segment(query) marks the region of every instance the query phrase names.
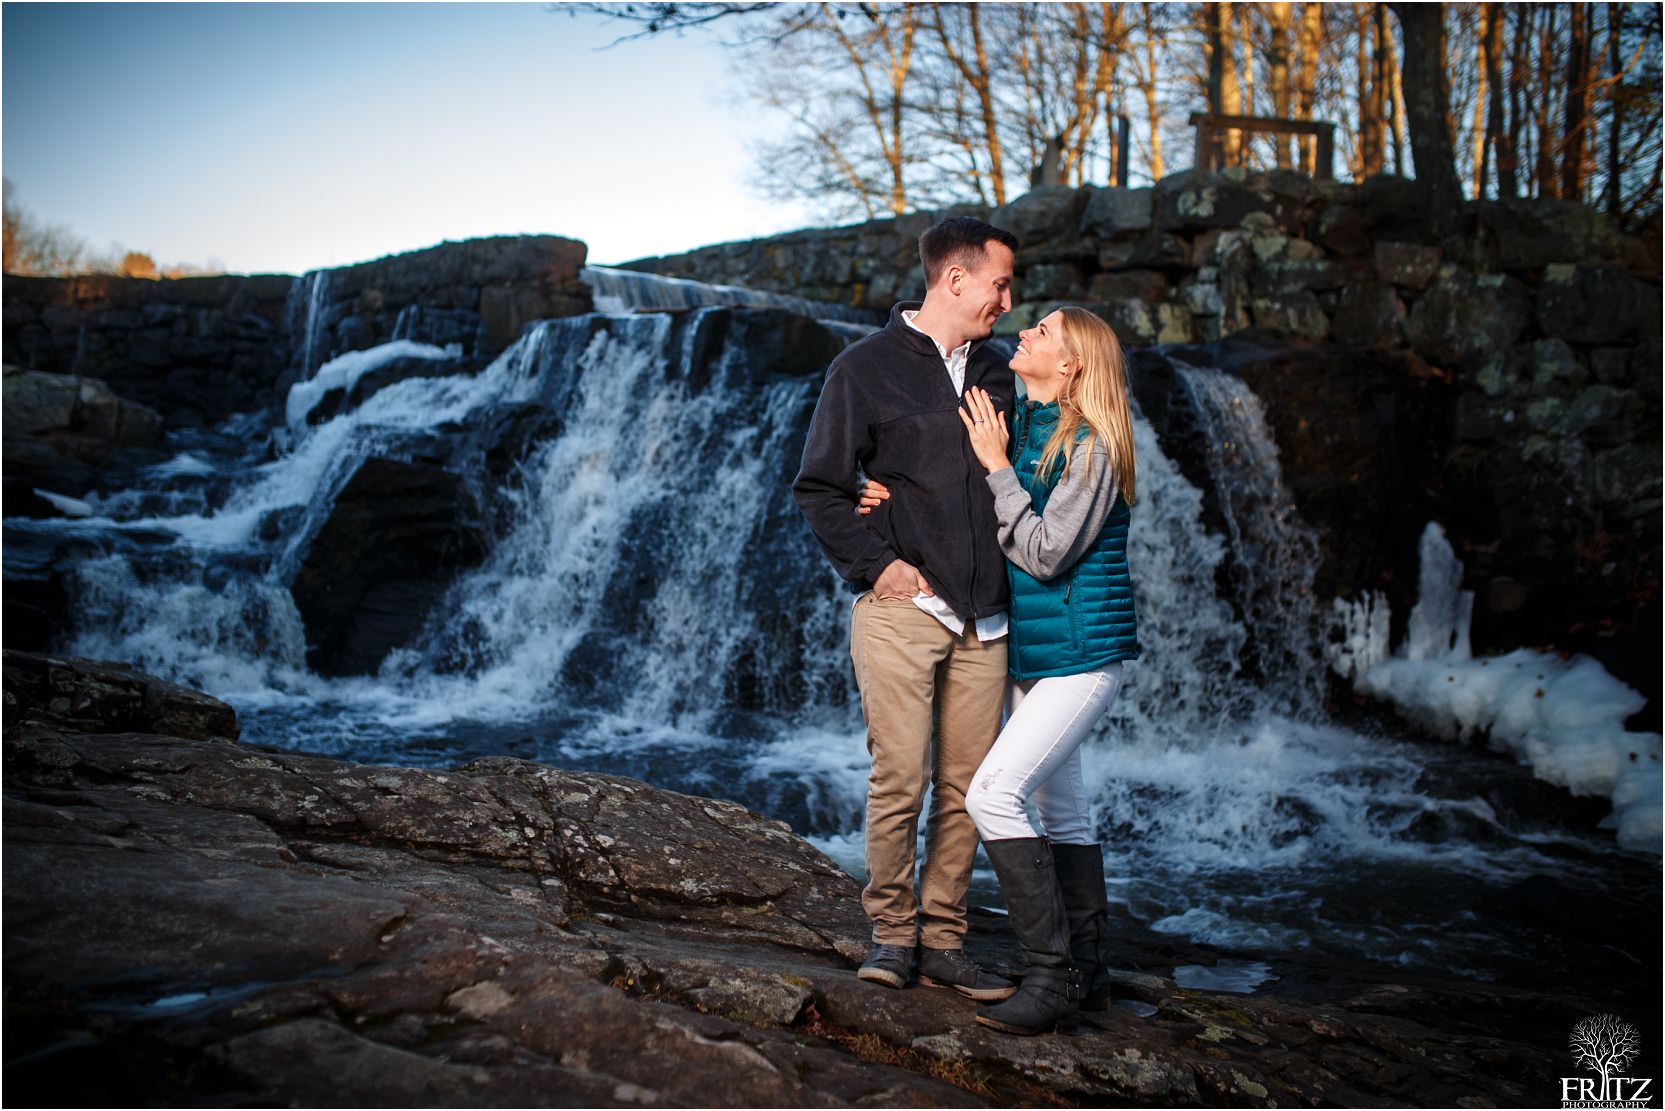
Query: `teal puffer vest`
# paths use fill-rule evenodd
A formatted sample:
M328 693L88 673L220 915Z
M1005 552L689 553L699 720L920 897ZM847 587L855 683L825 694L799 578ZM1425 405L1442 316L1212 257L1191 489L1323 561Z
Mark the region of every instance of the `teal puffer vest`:
M1127 562L1127 542L1130 518L1129 506L1119 496L1094 545L1071 567L1045 583L1007 562L1011 594L1008 658L1011 677L1022 680L1081 673L1139 656L1133 590ZM1016 476L1029 494L1034 511L1044 514L1045 505L1062 472L1063 459L1059 459L1045 476L1038 474L1038 463L1058 420L1058 405L1020 401L1015 407L1012 449ZM1094 481L1103 481L1100 470L1095 468ZM1089 434L1083 425L1078 440Z

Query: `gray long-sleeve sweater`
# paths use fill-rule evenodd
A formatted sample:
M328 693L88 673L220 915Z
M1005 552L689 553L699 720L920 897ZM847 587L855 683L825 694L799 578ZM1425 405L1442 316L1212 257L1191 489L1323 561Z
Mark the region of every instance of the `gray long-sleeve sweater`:
M1042 514L1034 511L1030 497L1010 466L985 476L994 497L1000 548L1012 563L1039 581L1048 581L1072 566L1093 545L1114 506L1119 491L1104 448L1096 436L1091 438L1091 480L1088 476L1087 440L1072 448L1068 473L1052 491Z

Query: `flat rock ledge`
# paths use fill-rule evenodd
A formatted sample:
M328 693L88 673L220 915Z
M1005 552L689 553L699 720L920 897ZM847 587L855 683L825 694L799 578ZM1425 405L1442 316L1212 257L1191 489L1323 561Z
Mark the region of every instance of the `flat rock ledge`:
M857 883L787 827L730 802L685 796L630 780L493 757L447 772L365 766L238 743L234 713L212 699L111 664L6 651L4 665L4 963L6 1081L9 1104L291 1106L1537 1106L1557 1091L1557 1045L1580 1001L1464 982L1383 983L1343 999L1318 1001L1188 991L1155 974L1120 973L1120 1005L1072 1032L1025 1040L975 1026L975 1004L941 988L892 992L854 979L867 937ZM974 931L972 948L992 964L1016 964L1016 947L985 922Z

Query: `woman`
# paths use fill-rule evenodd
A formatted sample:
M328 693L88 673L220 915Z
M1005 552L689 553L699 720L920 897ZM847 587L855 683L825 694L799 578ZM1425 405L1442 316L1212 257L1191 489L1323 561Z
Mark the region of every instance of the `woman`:
M1086 310L1066 306L1023 333L1010 366L1027 388L1027 399L1018 403L1012 433L983 390L969 389L960 415L993 494L1011 590L1008 654L1010 678L1007 722L973 780L966 803L998 876L1027 965L1021 987L1013 997L978 1012L977 1022L1012 1034L1044 1033L1082 1009L1104 1010L1110 997L1104 959L1107 907L1101 849L1094 839L1088 793L1082 779L1080 747L1120 685L1121 662L1138 656L1132 588L1125 557L1136 470L1123 355L1110 326ZM890 495L880 484L868 482L862 501L868 507ZM1033 800L1046 833L1034 830L1024 810Z

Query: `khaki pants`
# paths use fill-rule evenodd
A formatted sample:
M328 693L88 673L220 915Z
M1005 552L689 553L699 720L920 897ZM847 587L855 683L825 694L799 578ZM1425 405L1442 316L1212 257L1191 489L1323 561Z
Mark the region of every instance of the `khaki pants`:
M977 832L965 808L965 795L974 774L997 735L1004 698L1007 641L979 642L971 625L958 637L908 600L879 600L870 592L859 598L852 613L851 652L866 723L868 751L872 759L866 814L866 850L869 879L863 894L864 910L873 922L874 943L913 946L917 940L934 949L960 949L966 928L965 897L977 844ZM918 899L914 892L917 828L927 781L934 787ZM933 710L936 718L936 745L932 745Z

